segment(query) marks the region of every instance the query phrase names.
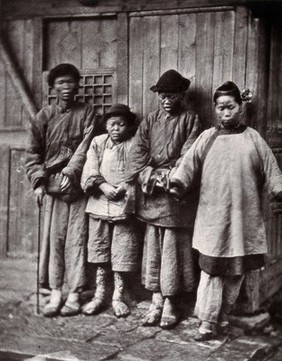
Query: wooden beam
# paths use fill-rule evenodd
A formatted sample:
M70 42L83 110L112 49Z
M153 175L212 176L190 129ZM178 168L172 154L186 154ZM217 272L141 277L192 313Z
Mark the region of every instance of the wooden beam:
M7 255L8 229L9 201L10 167L10 147L0 145L0 159L1 163L0 172L1 181L0 204L0 257L6 257Z
M267 2L264 0L149 0L151 1L145 0L117 0L97 1L96 6L82 6L80 2L76 0L47 0L33 1L30 6L26 6L26 0L15 0L3 2L3 16L6 18L28 18L36 16L72 16L77 15L90 16L98 14L117 12L132 12L158 10L167 10L189 8L199 8L221 6L248 5L254 2L256 3ZM257 7L261 7L259 3Z
M31 119L37 114L37 109L31 96L27 85L25 81L16 64L13 60L6 45L3 40L2 36L0 36L0 57L4 65L6 70L10 77L14 85L16 90L21 98L23 103Z
M117 18L117 99L119 103L128 104L128 81L129 73L128 75L129 69L129 38L128 31L129 33L128 24L128 17L127 13L120 13Z
M150 16L166 15L181 14L196 13L209 12L228 11L232 11L236 8L233 6L219 6L215 7L213 6L211 7L199 7L189 8L177 9L157 10L148 10L132 12L128 15L131 17Z

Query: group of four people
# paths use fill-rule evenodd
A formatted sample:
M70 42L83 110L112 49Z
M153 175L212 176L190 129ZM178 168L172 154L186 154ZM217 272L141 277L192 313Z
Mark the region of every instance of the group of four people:
M237 85L229 80L216 90L213 98L218 125L203 132L197 115L183 106L184 96L191 82L174 70L167 70L150 90L158 93L161 108L148 114L138 126L134 113L125 104L115 104L103 116L103 131L91 107L74 101L79 82L79 72L72 64L60 64L49 72L48 83L57 93L57 103L43 108L32 122L26 161L27 174L33 186L39 206L47 192L41 269L42 285L48 283L51 289L50 302L41 310L46 316L84 314L89 315L98 314L106 305L109 272L113 272L114 286L112 305L117 317L128 315L129 309L124 299L125 275L138 270L142 261L142 282L152 294L152 302L142 321L144 326L159 325L163 328L173 328L179 320L175 296L182 292L191 292L197 287L192 247L198 251L201 272L195 311L201 322L196 340L206 340L216 336L215 324L224 327L228 324L227 316L236 300L246 271L262 267L267 249L262 207L264 187L271 198L282 199L282 175L273 153L257 131L241 123L242 97ZM95 278L96 288L92 300L81 307L80 295L86 283L85 275L86 259L96 266ZM65 275L69 291L67 298L63 303L62 290ZM140 220L145 226L143 232L138 231Z

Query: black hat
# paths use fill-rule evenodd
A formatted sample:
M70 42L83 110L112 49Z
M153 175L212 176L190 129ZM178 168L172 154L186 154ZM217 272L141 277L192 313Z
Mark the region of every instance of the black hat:
M121 116L125 117L128 122L132 123L135 121L136 115L135 113L131 112L129 107L127 105L121 104L115 104L110 107L110 108L103 116L103 120L105 121L109 119L110 117L115 116Z
M218 88L216 90L213 97L214 103L216 100L216 99L220 97L225 95L234 97L235 101L239 104L242 104L242 100L239 88L237 86L234 82L230 81L226 81Z
M77 83L79 83L80 76L80 72L79 71L74 65L67 63L62 63L51 69L48 75L48 82L49 86L53 87L55 79L58 77L68 75L72 75Z
M161 75L156 85L153 86L149 89L155 92L161 92L174 93L183 92L189 88L190 83L191 83L189 79L185 78L179 73L175 70L174 69L170 69Z

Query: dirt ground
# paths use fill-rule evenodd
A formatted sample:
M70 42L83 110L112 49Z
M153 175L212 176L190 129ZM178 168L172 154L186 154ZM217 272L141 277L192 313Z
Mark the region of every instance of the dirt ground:
M210 361L237 360L243 361L247 360L254 361L272 360L277 361L281 359L282 345L282 310L278 301L270 310L272 316L267 322L264 318L264 325L261 329L247 332L237 327L232 327L231 332L226 336L220 336L215 340L199 343L193 341L198 327L198 321L193 315L194 295L181 295L178 303L183 315L180 324L173 330L169 331L156 327L142 327L140 320L149 305L149 295L137 286L136 299L130 299L131 313L127 318L116 318L110 306L98 316L85 316L81 314L73 317L64 318L59 316L54 318L47 318L36 314L36 263L32 260L18 260L2 259L0 263L0 360L31 360L35 361L52 360L85 360L149 361L153 360L178 361L186 360L197 361L206 360ZM48 299L48 295L40 295L40 305L43 306ZM84 302L93 294L89 291L83 294Z

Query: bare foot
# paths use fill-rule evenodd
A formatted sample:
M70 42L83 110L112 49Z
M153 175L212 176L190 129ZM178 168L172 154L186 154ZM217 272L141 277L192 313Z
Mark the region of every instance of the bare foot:
M106 307L105 301L103 299L97 298L94 297L90 302L84 305L82 309L82 313L86 315L93 315L99 313L102 309Z
M178 313L175 306L172 301L172 300L167 297L165 299L163 311L160 324L160 327L164 329L171 329L175 327L179 320Z
M130 311L127 305L123 302L119 300L113 300L112 303L112 307L113 305L114 312L117 317L123 317L127 316L130 312Z
M153 303L152 303L148 311L145 315L142 320L142 325L145 326L154 326L158 324L161 318L162 313L162 309L163 308L159 307Z

